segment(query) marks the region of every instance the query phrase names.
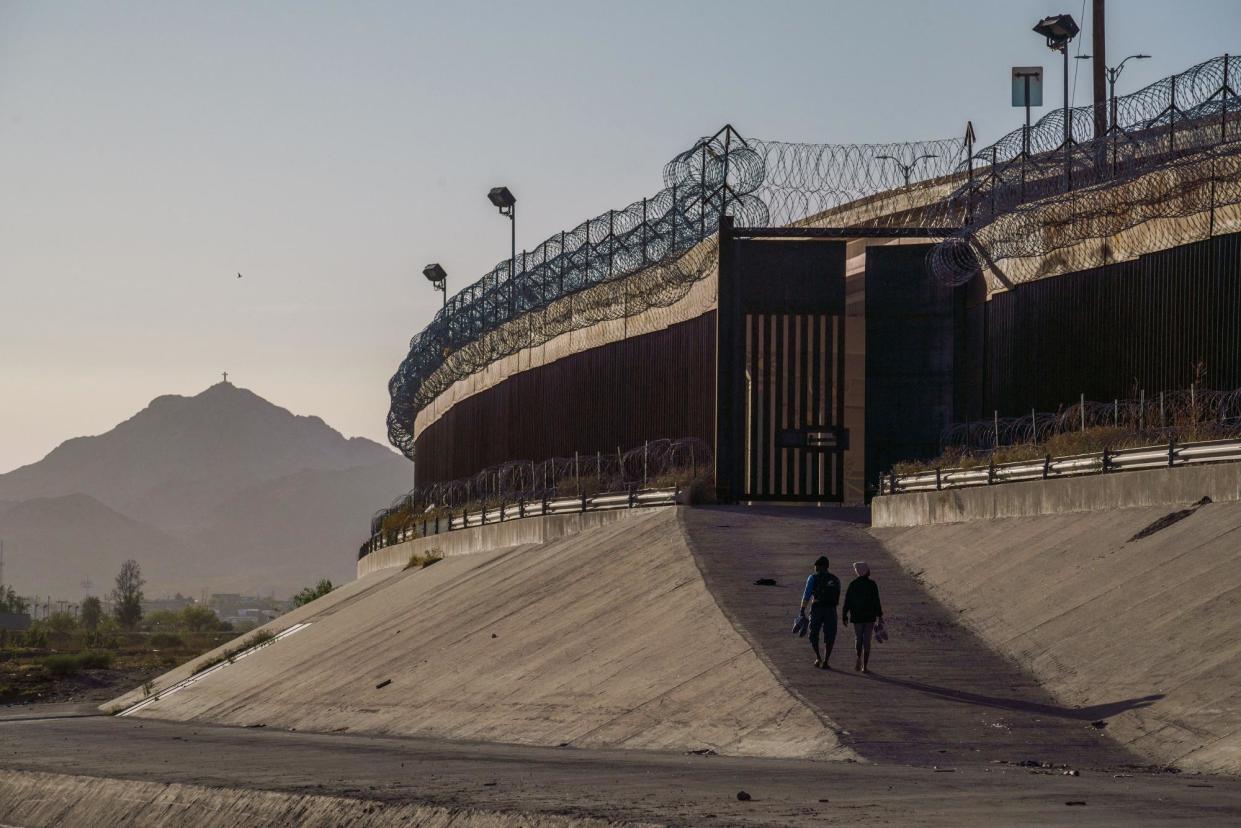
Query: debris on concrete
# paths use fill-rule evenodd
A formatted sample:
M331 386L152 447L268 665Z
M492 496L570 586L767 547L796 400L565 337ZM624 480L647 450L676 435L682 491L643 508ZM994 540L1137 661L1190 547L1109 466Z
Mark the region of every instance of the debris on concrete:
M1091 726L1097 729L1102 729L1107 727L1107 722L1104 720L1097 720L1091 722Z
M385 679L385 680L381 682L376 685L376 689L381 689L391 684L393 680L389 679Z
M777 584L776 580L771 578L758 578L754 583L755 585L764 586L776 586Z
M687 754L702 756L715 756L719 754L715 749L707 747L709 748L694 749L687 751Z
M736 798L740 801L750 801L752 798L748 792L742 790L737 793Z
M1065 806L1085 806L1087 803L1081 800L1071 800L1065 802Z

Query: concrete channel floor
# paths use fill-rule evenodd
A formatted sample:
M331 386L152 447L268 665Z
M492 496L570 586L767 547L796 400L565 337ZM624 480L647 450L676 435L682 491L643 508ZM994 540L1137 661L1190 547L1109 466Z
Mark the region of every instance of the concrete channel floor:
M1193 774L1084 772L1078 777L1006 765L967 765L939 768L690 755L627 750L592 750L284 731L100 716L0 722L0 795L10 770L347 798L375 803L374 822L382 825L383 806L413 803L504 813L650 822L669 825L751 826L845 824L953 826L962 825L1123 825L1127 828L1168 824L1235 825L1241 814L1241 780ZM0 824L22 828L42 828L41 824L0 808ZM737 801L739 789L751 793L752 801Z
M1089 708L1061 707L1023 668L992 650L968 630L868 533L868 514L863 510L771 506L682 509L681 520L706 581L725 613L786 685L844 731L842 742L870 761L919 765L1035 761L1075 767L1113 768L1144 763L1090 724L1152 701L1140 698L1116 698ZM826 554L845 588L853 576L852 561L866 560L879 587L891 638L887 644L874 644L869 675L856 674L852 627L840 627L830 671L816 670L808 641L789 634L806 579L819 554ZM776 586L755 585L760 578L774 578Z

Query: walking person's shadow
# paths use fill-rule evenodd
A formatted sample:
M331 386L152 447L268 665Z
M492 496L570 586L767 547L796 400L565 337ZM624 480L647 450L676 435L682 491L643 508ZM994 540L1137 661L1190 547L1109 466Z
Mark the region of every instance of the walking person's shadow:
M903 679L877 674L871 671L861 677L927 694L936 697L965 704L1002 709L1081 721L1094 721L1108 718L1130 710L1144 708L1166 697L1161 693L1085 707L1074 708L1029 701L989 696Z

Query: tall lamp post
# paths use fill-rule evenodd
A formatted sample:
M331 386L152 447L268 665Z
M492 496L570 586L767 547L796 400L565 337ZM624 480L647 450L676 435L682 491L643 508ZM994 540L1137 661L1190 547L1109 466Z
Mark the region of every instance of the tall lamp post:
M443 306L446 307L446 281L447 275L442 266L438 263L427 264L422 271L425 278L431 282L433 289L440 291L443 295Z
M1118 129L1117 118L1117 100L1115 90L1115 85L1127 61L1135 59L1148 59L1152 56L1145 54L1137 54L1126 57L1117 67L1108 67L1107 72L1109 87L1110 130Z
M1064 100L1064 140L1066 189L1072 186L1071 149L1072 138L1069 99L1069 66L1068 45L1080 30L1072 16L1067 13L1043 18L1033 27L1033 31L1045 37L1048 48L1062 53L1064 60L1064 76L1063 80Z
M910 185L912 171L920 160L938 157L938 154L924 154L916 157L908 164L905 164L895 157L887 155L882 155L876 156L876 160L891 160L901 171L904 178L904 184L907 189Z
M491 189L487 196L492 205L498 208L500 214L509 218L511 226L511 250L509 270L508 301L510 319L513 311L514 288L513 281L515 274L515 207L516 199L507 187L499 186Z
M1117 144L1119 128L1116 89L1116 82L1123 70L1126 63L1131 60L1150 59L1151 55L1139 53L1125 57L1116 67L1107 67L1106 72L1108 87L1108 125L1105 132L1111 135L1112 153L1112 173L1115 174L1115 168L1117 157ZM1079 55L1078 59L1092 58L1090 55Z

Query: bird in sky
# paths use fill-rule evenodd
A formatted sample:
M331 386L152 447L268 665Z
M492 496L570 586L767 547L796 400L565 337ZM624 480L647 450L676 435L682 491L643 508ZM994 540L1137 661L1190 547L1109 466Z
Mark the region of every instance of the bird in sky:
M239 279L242 278L242 275L239 271L237 274L237 278Z

